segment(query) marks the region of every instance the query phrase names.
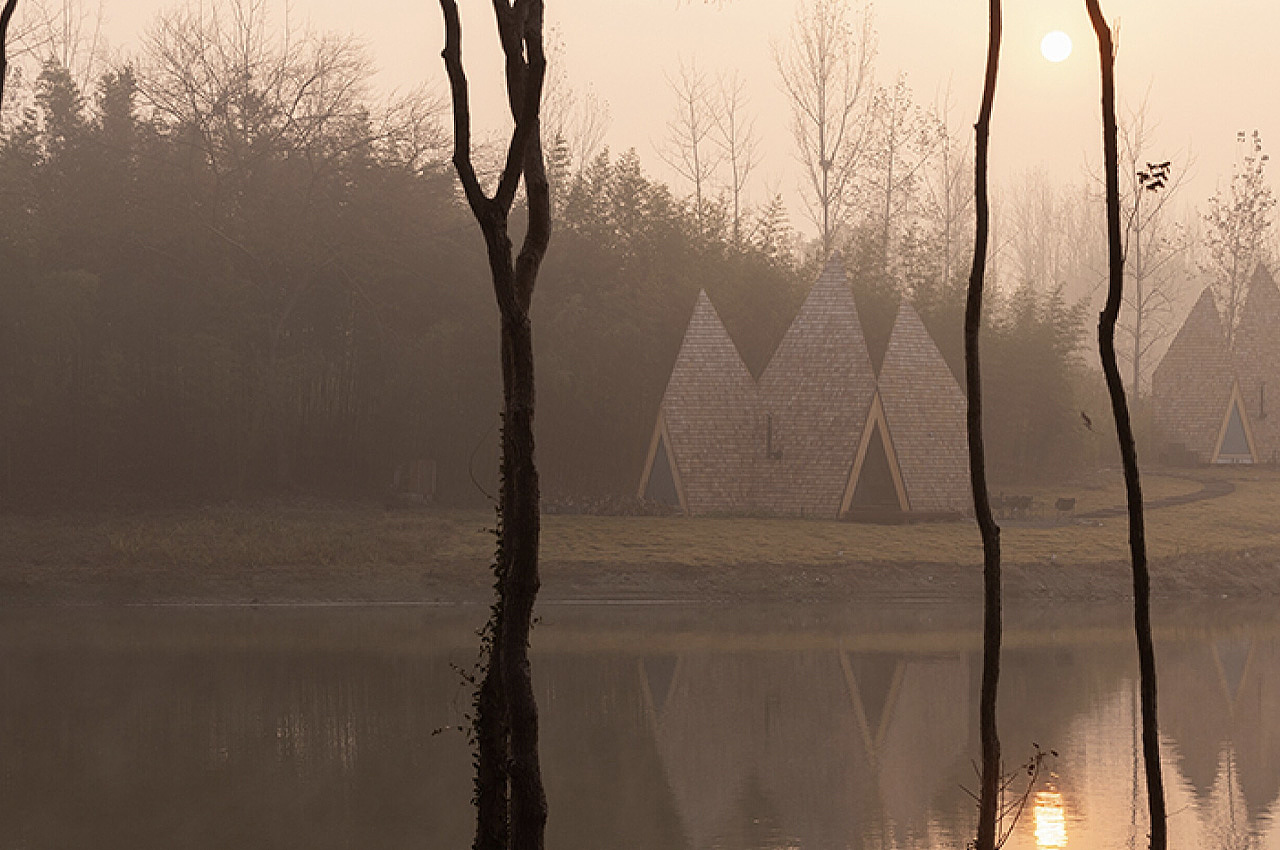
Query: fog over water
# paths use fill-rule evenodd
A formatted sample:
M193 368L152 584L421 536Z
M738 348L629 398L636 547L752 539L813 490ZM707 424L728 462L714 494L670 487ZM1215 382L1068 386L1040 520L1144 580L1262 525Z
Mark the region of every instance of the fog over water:
M472 630L481 610L413 609L10 611L0 632L0 670L7 685L0 699L0 846L11 847L460 847L470 843L470 756L460 731L470 700L458 672L474 658ZM961 847L973 828L972 773L979 646L973 611L924 607L869 609L753 607L749 610L550 606L537 632L535 663L550 817L547 846L740 850ZM1016 615L1007 636L1001 709L1004 750L1011 765L1031 755L1033 745L1056 750L1008 847L1107 849L1141 844L1146 831L1135 732L1135 676L1124 609L1069 608ZM1238 605L1179 612L1158 624L1165 760L1174 848L1280 848L1280 717L1271 708L1280 691L1280 632L1274 618Z

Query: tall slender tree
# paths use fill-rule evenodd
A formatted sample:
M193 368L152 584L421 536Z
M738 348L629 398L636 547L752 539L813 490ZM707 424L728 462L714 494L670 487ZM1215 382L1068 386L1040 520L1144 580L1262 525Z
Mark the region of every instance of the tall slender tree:
M4 90L8 67L8 34L13 16L16 10L17 0L7 0L0 14L0 106L3 105Z
M720 78L718 89L718 107L714 114L716 121L716 143L729 170L728 192L732 203L732 236L734 245L740 248L743 236L742 220L745 193L748 180L760 162L759 139L755 129L755 121L746 114L748 104L744 79L735 71Z
M1185 275L1178 265L1185 260L1187 240L1181 223L1170 214L1172 201L1189 171L1190 154L1179 150L1171 159L1151 154L1157 124L1149 118L1146 98L1134 108L1123 112L1118 119L1118 153L1120 165L1121 209L1125 245L1126 275L1131 285L1126 293L1117 329L1126 343L1131 391L1136 402L1140 399L1152 368L1148 356L1154 347L1174 332L1173 313Z
M1251 279L1258 264L1268 259L1268 246L1273 230L1273 213L1276 201L1264 173L1269 156L1264 152L1260 133L1255 129L1250 135L1242 131L1237 133L1238 156L1229 186L1225 191L1221 187L1209 201L1209 206L1204 214L1206 255L1203 266L1224 317L1229 344L1234 345L1234 336Z
M445 22L446 44L442 54L449 78L454 120L454 164L470 207L484 236L500 322L504 406L502 443L499 545L496 567L497 586L486 669L477 699L476 850L542 850L547 812L539 761L537 712L528 653L532 611L540 583L538 563L540 522L538 475L534 458L534 363L529 312L537 276L551 236L550 195L540 139L540 106L546 63L543 42L543 0L492 0L505 61L507 95L515 124L500 179L493 196L485 195L472 161L468 85L462 61L461 26L456 0L440 0ZM528 223L519 255L514 256L508 220L522 177L527 195Z
M667 127L667 136L664 143L657 148L660 157L678 174L692 185L694 192L694 213L700 229L705 215L711 180L723 157L716 138L719 105L711 82L705 73L699 69L694 61L681 61L678 73L667 77L668 86L675 100L675 109Z
M833 249L837 235L852 211L852 185L864 161L869 133L868 108L872 85L872 65L875 54L875 37L869 9L863 8L856 18L859 29L855 34L847 0L807 0L798 9L789 44L774 56L784 89L791 102L793 133L806 179L804 194L808 215L818 227L824 257Z
M936 154L932 159L932 166L923 174L923 203L926 221L930 221L940 268L940 279L936 282L945 287L958 277L959 268L964 261L967 238L962 232L968 225L968 217L973 213L974 193L970 181L973 173L968 142L963 137L953 134L950 122L951 96L948 88L930 112L938 134Z
M1152 850L1164 850L1167 846L1167 824L1159 750L1156 673L1150 615L1150 585L1145 536L1142 491L1133 431L1115 346L1116 325L1123 298L1124 262L1118 167L1118 132L1116 115L1114 70L1115 48L1112 34L1097 0L1086 0L1086 7L1098 42L1100 62L1108 245L1108 296L1098 324L1099 347L1118 438L1126 488L1134 595L1135 628L1139 662L1143 746Z
M973 263L969 281L964 327L969 459L974 506L984 550L984 609L983 664L980 697L981 774L977 850L994 850L997 845L997 820L1002 771L996 712L1002 636L1000 531L992 512L986 478L983 436L981 374L979 340L990 212L988 193L988 168L990 125L997 81L1002 27L1001 0L989 0L989 36L983 95L975 133L975 238Z
M892 86L878 87L872 100L870 118L871 130L866 163L859 180L859 195L867 206L868 223L874 234L871 239L883 278L890 279L896 276L894 253L901 234L920 213L922 176L942 138L942 129L934 118L916 105L904 74L899 74Z

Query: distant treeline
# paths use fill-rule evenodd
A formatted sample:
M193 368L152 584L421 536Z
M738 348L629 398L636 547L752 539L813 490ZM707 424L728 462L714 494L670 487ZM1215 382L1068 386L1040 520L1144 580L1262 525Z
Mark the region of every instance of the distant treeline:
M390 488L395 468L423 459L436 462L439 498L465 502L492 485L499 401L496 321L481 242L455 187L439 107L423 97L379 107L364 95L368 66L351 45L319 38L246 59L201 43L197 22L171 19L154 33L145 64L114 69L83 93L67 70L51 61L25 90L29 106L5 129L0 154L0 493L9 505L134 494L157 498L231 498L275 493L378 494ZM761 371L817 273L816 259L802 259L780 201L756 211L737 229L722 201L696 206L645 174L634 152L573 163L562 138L547 143L555 190L555 233L534 304L541 462L548 497L631 494L637 482L660 397L699 289L706 288L751 369ZM1078 416L1082 312L1060 297L1028 287L991 301L986 338L990 455L996 476L1011 480L1059 475L1092 459ZM897 298L912 297L958 375L964 262L939 258L937 235L915 228L884 259L884 242L854 231L844 246L869 341L883 347ZM964 256L949 239L948 257Z

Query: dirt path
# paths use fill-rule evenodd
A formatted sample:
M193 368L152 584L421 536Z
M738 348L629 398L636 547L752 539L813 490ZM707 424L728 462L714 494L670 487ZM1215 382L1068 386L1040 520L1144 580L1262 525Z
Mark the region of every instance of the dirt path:
M1186 480L1199 482L1202 486L1199 490L1191 492L1144 502L1144 510L1152 510L1189 504L1201 501L1223 497L1234 492L1236 488L1234 484L1224 479L1216 478L1201 479L1188 476L1178 476ZM1127 506L1121 505L1075 515L1075 519L1101 519L1118 517L1127 515Z

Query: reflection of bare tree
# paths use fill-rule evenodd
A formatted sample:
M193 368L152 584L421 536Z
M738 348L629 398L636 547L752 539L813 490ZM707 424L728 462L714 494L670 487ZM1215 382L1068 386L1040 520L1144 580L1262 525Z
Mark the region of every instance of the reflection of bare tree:
M392 848L405 846L405 837L427 835L426 846L465 846L467 821L444 815L467 811L467 746L461 735L432 735L432 730L457 721L448 703L455 675L443 656L426 659L362 652L199 650L162 652L104 650L91 646L73 651L6 652L0 664L6 687L0 697L0 739L5 759L0 775L0 843L5 846L126 848L170 846L204 850L226 847Z
M1260 845L1260 835L1250 823L1245 811L1246 807L1242 799L1236 765L1237 759L1235 752L1230 749L1223 754L1218 783L1207 807L1205 830L1205 846L1221 850L1249 850Z

